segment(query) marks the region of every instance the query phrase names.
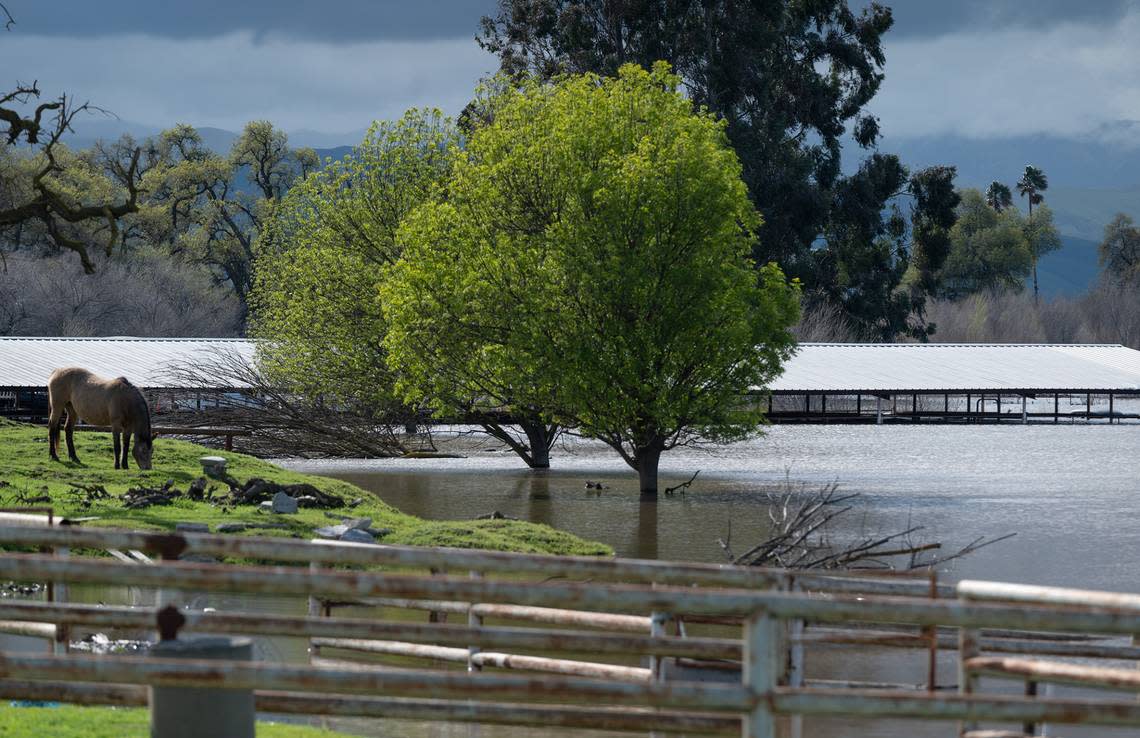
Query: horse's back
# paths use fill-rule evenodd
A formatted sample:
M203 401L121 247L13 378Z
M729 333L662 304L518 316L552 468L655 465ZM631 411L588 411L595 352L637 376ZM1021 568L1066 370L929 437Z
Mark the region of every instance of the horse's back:
M106 380L85 369L77 367L68 367L55 370L50 377L48 385L50 403L53 407L70 404L80 418L89 423L96 425L109 425L111 421L111 401L117 383L126 379Z

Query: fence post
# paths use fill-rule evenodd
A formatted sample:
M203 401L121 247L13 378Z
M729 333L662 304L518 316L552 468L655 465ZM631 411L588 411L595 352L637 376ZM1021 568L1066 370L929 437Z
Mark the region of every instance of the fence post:
M805 650L803 640L805 629L805 621L801 618L796 618L789 621L787 625L789 639L788 644L788 653L789 657L787 683L789 687L803 687L805 678ZM790 738L802 738L803 728L803 717L797 714L790 717ZM787 591L792 592L801 592L802 588L792 574L787 577Z
M199 736L224 736L228 738L255 738L255 707L253 690L241 690L221 688L150 687L151 738L195 738ZM149 655L160 658L242 660L252 660L252 648L250 640L221 637L210 637L190 640L163 640L150 649Z
M975 692L978 684L978 678L967 666L968 660L978 656L980 652L978 641L980 634L978 629L959 627L959 649L958 689L960 694L967 697ZM959 725L959 733L963 734L977 728L977 721L961 721Z
M52 652L56 655L66 655L70 649L70 629L67 624L55 623L55 637L52 644ZM48 598L50 602L62 604L67 602L68 589L67 583L63 581L49 583ZM70 548L66 547L53 548L52 553L55 557L65 559L70 556ZM53 516L48 516L50 521Z
M743 738L776 738L776 720L768 698L771 691L777 684L779 675L783 668L784 656L781 640L782 625L776 618L765 612L759 612L745 621L743 638L744 646L743 676L745 686L749 688L756 700L752 711L744 717L742 731Z
M309 594L307 602L307 612L310 617L320 617L322 614L322 609L320 599L314 594ZM308 650L310 663L311 665L314 659L319 658L319 646L315 645L310 637ZM309 562L309 569L310 573L315 575L319 570L319 566L317 562Z
M481 671L482 667L474 662L474 656L479 653L480 649L474 646L468 646L467 672L474 672ZM483 617L477 614L475 610L474 603L469 603L468 612L468 625L472 627L481 627L483 624ZM473 570L469 572L470 578L474 579L478 579L482 577L481 573Z

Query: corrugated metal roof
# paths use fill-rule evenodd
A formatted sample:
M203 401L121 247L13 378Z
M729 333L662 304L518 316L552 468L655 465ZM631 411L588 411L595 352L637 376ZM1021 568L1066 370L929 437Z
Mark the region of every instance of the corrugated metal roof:
M830 392L853 391L908 392L1029 390L1140 391L1140 352L1118 345L1006 344L846 344L804 343L771 388L775 392Z
M0 341L0 387L46 387L48 377L57 368L79 366L107 378L124 376L137 386L149 388L166 388L174 385L166 373L171 366L205 360L220 351L237 353L248 361L253 360L254 342L241 339L176 338L143 338L125 337L101 338L14 337L2 337Z
M1140 391L1140 352L1117 345L981 344L852 344L803 343L770 389L779 392L910 392L1027 390L1054 391ZM106 377L125 376L140 387L161 388L173 386L166 374L168 367L206 359L219 351L235 352L250 362L254 357L255 341L238 339L170 338L44 338L0 337L0 387L44 387L53 369L78 365Z

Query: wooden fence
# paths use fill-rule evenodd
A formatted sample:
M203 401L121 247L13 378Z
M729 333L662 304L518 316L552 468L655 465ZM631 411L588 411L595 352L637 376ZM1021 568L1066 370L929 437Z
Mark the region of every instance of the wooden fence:
M4 653L0 662L0 696L104 704L146 704L146 686L254 689L259 711L701 734L795 735L804 715L956 721L963 736L1034 736L1045 722L1140 726L1140 705L1135 698L1059 699L1037 695L1038 684L1071 684L1140 693L1139 648L1126 640L1140 631L1140 596L966 581L953 588L907 577L829 574L668 562L560 557L194 534L173 535L64 527L0 526L0 544L43 552L0 554L0 580L54 582L57 599L66 594L65 583L141 587L160 591L163 602L178 604L194 593L224 592L309 598L309 615L182 609L182 633L281 635L310 639L311 663L225 662L76 654L66 648L73 635L93 629L139 631L155 627L154 609L66 602L0 601L0 629L52 638L53 654ZM932 667L914 690L895 685L814 683L804 678L806 649L922 648L933 664L941 651L956 650L958 685L936 685ZM702 682L686 671L667 668L687 660L719 665L722 679ZM444 668L409 668L347 660L351 655L424 660ZM1018 680L1027 694L984 694L980 677ZM176 560L191 554L277 563L241 566ZM1089 666L1059 659L1074 657L1111 659L1108 666ZM78 557L78 550L132 552L118 557ZM338 615L344 607L378 609L367 617ZM408 610L435 613L429 622L407 619ZM442 622L444 612L464 622Z

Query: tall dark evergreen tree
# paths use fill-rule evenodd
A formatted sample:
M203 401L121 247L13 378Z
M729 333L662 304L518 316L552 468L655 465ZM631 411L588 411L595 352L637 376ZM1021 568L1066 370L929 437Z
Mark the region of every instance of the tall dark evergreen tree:
M479 43L499 57L503 71L550 78L564 72L613 75L622 63L633 62L649 68L655 60L666 59L685 82L687 96L727 120L727 133L743 165L743 175L753 201L766 219L753 254L759 264L774 261L805 283L805 299L836 301L857 324L884 338L908 331L906 321L898 318L908 299L897 295L899 259L907 254L888 233L893 225L884 217L889 201L905 187L906 173L895 157L874 154L850 177L840 171L841 144L849 136L861 149L873 149L879 136L878 121L864 110L884 79L883 36L892 25L891 10L876 3L856 12L846 0L749 0L500 0L498 14L483 19Z

